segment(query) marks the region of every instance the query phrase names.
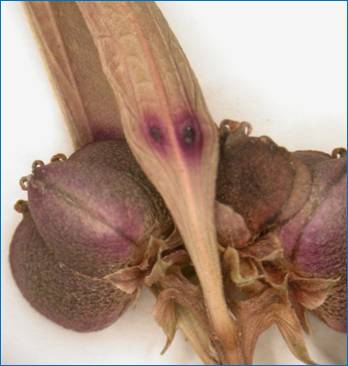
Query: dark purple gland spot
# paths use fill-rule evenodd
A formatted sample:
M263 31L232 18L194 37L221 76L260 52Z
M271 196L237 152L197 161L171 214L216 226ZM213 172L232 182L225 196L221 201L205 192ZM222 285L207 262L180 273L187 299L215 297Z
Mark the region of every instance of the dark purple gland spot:
M161 129L157 126L151 126L149 129L149 133L153 141L160 144L163 142L163 135Z
M157 150L163 153L167 150L168 141L167 140L165 127L161 121L157 116L153 115L145 116L144 123L143 132L148 144L153 146Z
M192 158L200 156L203 144L203 138L202 134L201 129L198 122L195 118L190 117L183 118L181 123L178 123L177 136L178 141L181 147L183 152L187 155L188 158Z
M182 138L184 143L189 146L190 145L194 144L195 140L196 134L194 127L190 124L189 124L185 126L182 133Z

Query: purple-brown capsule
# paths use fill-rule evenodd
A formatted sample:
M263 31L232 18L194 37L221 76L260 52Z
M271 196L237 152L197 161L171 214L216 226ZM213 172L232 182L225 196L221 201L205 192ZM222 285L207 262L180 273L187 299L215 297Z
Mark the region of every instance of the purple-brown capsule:
M156 191L146 178L135 161L126 143L121 141L107 141L90 144L74 153L69 160L55 159L48 165L34 163L32 175L26 177L24 187L28 192L29 204L17 205L17 209L24 213L23 220L17 229L12 241L10 252L10 259L12 271L19 288L31 305L48 318L65 327L80 331L91 331L104 328L116 320L135 297L135 292L131 294L121 291L115 283L111 283L108 275L113 274L119 270L138 264L143 260L151 235L160 235L171 228L171 222L162 200Z
M245 128L242 123L235 131L222 136L218 178L217 183L217 201L230 206L235 211L243 217L249 229L256 236L294 214L303 204L309 193L310 184L310 176L301 163L290 154L286 149L279 146L266 136L258 137L250 137L245 134ZM301 182L301 188L298 193L295 192Z
M59 260L71 268L86 275L101 277L126 266L134 265L140 262L147 246L149 238L159 227L159 223L166 219L166 213L161 205L159 196L154 193L144 175L137 175L135 162L126 145L102 142L92 144L74 154L73 158L62 162L55 162L35 169L29 180L28 189L29 206L33 219L40 234ZM120 169L116 168L119 163Z
M297 270L308 274L312 277L339 279L326 301L315 311L321 319L333 329L344 332L346 331L346 204L346 158L333 159L321 153L308 151L294 153L311 169L313 176L313 182L310 196L303 208L285 225L280 230L280 238L286 254Z
M315 310L319 317L332 328L341 331L346 331L346 160L345 154L340 150L335 150L338 155L336 159L325 153L314 151L300 151L291 153L278 146L267 137L254 138L244 134L243 125L237 123L235 129L229 133L223 133L221 137L221 154L217 187L217 200L241 215L253 236L252 241L243 245L252 244L270 234L277 238L283 250L288 273L299 273L306 278L339 280L323 304ZM311 288L306 288L307 294L311 292ZM244 226L239 224L239 229Z

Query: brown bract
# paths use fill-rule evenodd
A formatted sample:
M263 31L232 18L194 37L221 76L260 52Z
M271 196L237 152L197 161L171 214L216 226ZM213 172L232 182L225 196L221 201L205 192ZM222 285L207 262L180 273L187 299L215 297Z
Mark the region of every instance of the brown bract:
M51 79L67 121L75 147L80 147L89 142L123 137L123 133L120 124L120 116L118 106L109 82L103 72L101 63L97 54L97 50L82 18L76 4L72 2L67 2L63 4L52 2L27 2L26 7L32 24L38 39L47 66L50 72Z
M168 25L156 6L150 3L78 3L79 8L88 27L98 50L103 69L112 87L120 108L121 122L126 139L134 155L145 173L158 190L165 201L182 236L199 277L210 319L225 351L225 361L232 363L242 361L232 319L227 308L223 293L214 222L214 206L216 171L218 155L217 129L209 114L196 79L182 51Z

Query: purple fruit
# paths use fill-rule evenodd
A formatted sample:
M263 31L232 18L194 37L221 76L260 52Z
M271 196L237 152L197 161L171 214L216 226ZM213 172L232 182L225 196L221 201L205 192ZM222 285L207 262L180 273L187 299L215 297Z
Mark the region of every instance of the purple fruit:
M13 238L10 251L10 258L12 271L19 288L28 301L41 313L62 326L79 331L90 331L104 328L117 319L135 297L135 291L131 294L121 291L108 276L120 270L138 265L144 258L151 235L159 237L171 228L171 220L161 198L141 171L125 143L117 142L93 143L78 151L68 160L56 159L48 165L36 161L33 166L33 174L23 180L28 191L29 202L18 206L24 217Z
M340 158L334 158L327 154L315 151L300 151L291 153L278 146L267 137L254 138L246 135L243 124L231 124L236 129L221 135L221 145L219 173L217 184L217 200L241 215L253 236L248 241L233 247L253 247L253 245L264 238L272 238L274 244L278 243L283 250L282 266L279 275L281 280L288 272L290 281L298 276L313 279L339 279L322 305L315 310L316 314L332 328L341 331L346 331L346 158L342 150L337 150ZM310 296L311 291L317 294L317 289L305 288L306 296ZM243 223L239 223L239 229L243 228ZM237 225L236 218L231 224ZM263 263L263 271L267 268ZM276 268L280 265L272 264Z
M47 247L37 230L29 212L24 212L23 220L17 228L11 243L10 252L10 262L13 275L18 286L24 296L35 309L53 321L64 327L83 332L103 329L118 319L134 298L134 294L130 295L121 291L105 280L87 276L80 273L57 260L51 249Z
M93 143L72 156L72 159L62 162L56 162L36 168L29 180L28 187L29 208L39 233L54 252L58 259L73 269L87 275L100 277L124 267L139 263L143 257L149 238L155 231L159 233L160 224L168 217L160 198L150 186L143 174L135 175L137 166L127 147L113 143ZM127 171L127 161L130 167ZM119 162L120 169L116 168Z
M264 136L257 138L248 136L239 131L242 127L222 139L217 187L217 201L230 206L243 217L249 229L255 236L273 226L278 222L283 221L296 212L303 204L309 193L310 184L310 176L306 168L285 149L277 145L269 138ZM295 188L301 183L301 189L298 195Z
M311 152L294 153L303 160L310 168L313 174L312 190L309 199L297 215L281 228L279 236L284 247L286 256L290 259L296 270L306 273L313 277L340 279L323 305L316 309L318 316L333 329L345 332L346 328L346 205L346 158L334 159Z

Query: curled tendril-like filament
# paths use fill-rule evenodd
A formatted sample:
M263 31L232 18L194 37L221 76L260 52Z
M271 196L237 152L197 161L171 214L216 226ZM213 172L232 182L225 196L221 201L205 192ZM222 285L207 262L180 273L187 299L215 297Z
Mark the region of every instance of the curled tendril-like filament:
M340 148L335 148L332 152L331 154L332 158L333 158L337 159L342 158L346 156L346 149L342 147L338 147Z
M37 168L43 167L45 165L43 161L41 160L35 160L32 164L32 169L33 173Z
M19 184L21 188L23 191L27 191L28 190L28 186L31 176L32 175L27 175L29 176L25 176L20 179Z
M66 155L62 153L60 153L53 155L51 158L51 162L55 162L59 161L61 162L67 160L67 159Z
M220 124L220 129L225 132L225 131L229 132L233 132L238 129L243 129L244 134L247 136L249 136L250 135L252 131L252 127L251 124L245 121L241 122L236 121L227 119L224 119Z
M28 211L28 202L24 200L19 200L15 203L14 208L18 213L26 213L24 212Z

